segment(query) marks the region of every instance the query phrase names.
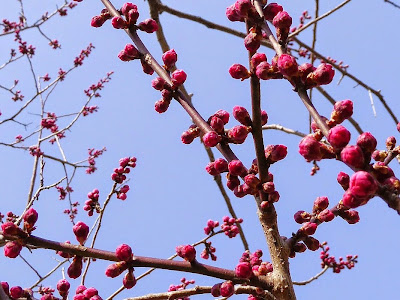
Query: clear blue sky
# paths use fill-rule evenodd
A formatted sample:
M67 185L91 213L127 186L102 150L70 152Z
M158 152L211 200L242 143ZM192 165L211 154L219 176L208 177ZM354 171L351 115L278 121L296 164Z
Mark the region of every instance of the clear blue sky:
M137 255L165 258L174 253L175 246L195 242L204 237L203 229L208 219L221 220L228 212L213 180L204 170L208 158L201 144L182 145L180 135L192 123L177 103L173 103L167 113L160 115L154 111L154 103L160 95L150 87L151 76L143 75L139 62L122 63L116 56L129 40L124 32L112 29L109 23L97 30L89 26L91 17L103 9L100 0L82 2L64 18L56 18L43 27L44 32L53 39L59 39L62 50L51 50L37 32L24 33L23 37L38 48L33 63L38 75L50 74L54 78L60 66L66 70L81 49L91 42L97 47L84 65L63 82L49 99L48 110L60 115L78 111L85 100L83 90L113 69L113 79L91 104L100 106L99 112L81 120L68 133L62 145L68 160L77 161L87 158L87 149L107 147L107 152L98 159L98 171L92 175L77 174L72 183L72 199L83 204L89 191L98 187L102 201L112 187L110 175L121 157L137 156L137 169L131 171L130 190L126 202L112 199L96 247L112 251L121 243L129 243ZM400 218L377 197L365 207L359 209L361 220L357 225L349 225L340 218L319 227L315 237L330 244L332 255L359 254L359 262L354 269L338 275L328 271L323 277L307 286L296 288L298 299L394 299L397 292L399 262L396 258L400 244L398 237ZM397 87L400 64L397 53L399 45L397 28L400 12L381 0L371 1L354 1L318 24L317 51L350 65L349 71L382 93L396 114L400 116ZM240 82L228 77L228 67L234 63L246 64L247 56L242 40L163 13L160 18L168 41L178 54L178 66L188 73L186 88L193 96L194 105L206 119L219 108L232 112L233 105L241 105L250 108L248 81ZM298 137L268 131L264 135L266 144L282 143L288 146L288 157L271 168L281 199L277 206L281 234L288 236L299 228L292 216L298 210L311 210L314 199L319 196L328 196L333 206L340 199L342 191L335 178L339 171L351 172L347 167L337 161L324 161L319 164L321 169L315 177L308 176L311 166L298 155ZM338 84L341 76L337 75L332 84L326 88L336 100L350 99L354 101L355 117L364 131L371 131L378 140L378 147L383 150L386 137L392 135L399 137L393 122L376 97L374 103L378 115L374 117L367 91L346 78ZM2 147L0 181L0 212L21 212L25 205L32 166L32 157L26 152ZM287 82L262 82L263 108L269 113L269 124L277 124L307 132L308 114ZM60 241L74 240L69 219L62 213L68 203L60 201L55 190L44 191L35 207L39 212L36 235ZM243 24L229 22L225 17L225 8L234 2L205 0L200 1L163 1L167 5L242 31ZM165 291L171 283L178 284L181 277L192 278L200 285L213 285L217 280L167 271L156 271L130 291L122 293L118 298ZM255 200L248 196L238 200L230 193L237 214L245 220L243 226L252 250L263 249L268 258L267 248L256 214ZM0 280L28 288L36 280L35 274L19 259L11 260L0 256L2 273ZM234 269L243 249L238 238L230 240L221 236L213 241L218 259L214 265ZM309 251L291 260L293 280L299 281L307 279L320 271L319 253ZM92 265L86 285L98 287L104 299L121 285L122 278L110 279L103 276L107 263L98 261ZM33 122L27 129L14 123L0 126L1 141L10 142L18 134L24 135L39 128L38 106L33 105L20 121ZM32 75L28 72L26 61L21 62L0 72L0 84L9 85L18 78L27 98L32 91ZM21 252L43 275L55 265L56 254L45 251L26 251ZM297 25L301 11L308 9L313 14L314 1L281 1ZM26 3L25 10L30 23L45 11L54 11L55 2L46 0L36 4ZM49 162L46 166L45 183L50 184L64 176L60 164ZM254 157L250 138L244 145L232 148L247 165ZM0 90L2 119L18 108L21 103L14 103ZM18 1L6 1L0 14L0 18L16 19ZM160 58L162 53L154 35L140 34L155 58ZM314 103L322 114L330 115L331 105L315 91ZM7 59L12 38L2 38L0 64ZM340 1L321 1L320 13L324 13L337 5ZM147 2L139 1L140 20L148 16ZM81 204L78 219L91 224L95 219L86 217ZM45 145L43 151L62 157L55 146ZM53 286L62 276L59 271L44 283ZM299 38L310 43L311 32L309 28ZM266 49L267 58L274 56L270 49ZM393 167L398 174L399 165L394 160ZM33 138L24 144L28 146L36 143ZM134 275L139 276L144 270L138 268ZM73 290L78 280L71 280ZM122 5L123 1L114 1L116 6ZM355 142L357 136L354 132L351 143ZM206 300L210 296L198 296ZM238 125L232 120L230 126Z

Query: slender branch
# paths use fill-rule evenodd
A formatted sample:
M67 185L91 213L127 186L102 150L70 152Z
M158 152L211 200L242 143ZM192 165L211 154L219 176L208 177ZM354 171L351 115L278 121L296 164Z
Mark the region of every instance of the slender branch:
M399 8L400 10L400 5L397 4L392 1L388 0L385 0L383 1L392 5L396 8Z
M303 133L299 131L284 127L282 125L278 124L271 124L269 125L265 125L261 128L264 130L279 130L284 132L290 134L296 135L300 137L304 137L308 134Z
M307 280L298 282L293 282L294 285L298 285L300 286L302 285L306 285L310 283L315 280L316 280L326 272L329 268L327 265L325 265L322 271L319 272L319 273Z
M338 10L350 2L352 0L346 0L331 10L316 18L289 35L289 39L296 36L301 32L306 29L310 26L325 18L331 14Z
M31 286L30 289L32 289L37 286L42 282L49 277L59 268L65 263L69 260L68 259L64 259L66 260L61 261L51 270L45 275L42 277ZM1 296L0 299L2 299Z

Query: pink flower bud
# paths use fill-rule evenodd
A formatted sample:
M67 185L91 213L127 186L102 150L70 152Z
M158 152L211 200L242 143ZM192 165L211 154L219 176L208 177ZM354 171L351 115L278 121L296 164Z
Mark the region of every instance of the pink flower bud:
M127 19L130 25L135 24L136 24L137 21L139 17L139 13L137 9L131 9L127 12L126 16L126 20Z
M255 53L251 58L251 64L254 69L262 62L266 62L267 60L267 58L265 54L263 53Z
M21 229L16 225L12 222L8 221L10 222L6 222L1 225L1 228L3 232L3 234L10 235L18 235L21 231Z
M327 209L325 209L318 214L317 218L322 222L328 222L333 220L335 216L333 212L331 210Z
M158 30L158 25L156 21L152 19L146 19L138 24L138 27L139 29L148 33L152 33Z
M295 252L302 253L307 249L305 244L299 242L295 244L294 243L293 249Z
M349 187L350 178L349 175L343 172L340 172L337 177L337 179L338 183L342 186L344 190L347 190Z
M325 209L329 206L329 201L327 197L323 196L324 197L317 197L315 201L314 200L313 208L313 212L319 212Z
M274 163L285 158L287 154L287 147L284 145L268 145L265 149L265 155L269 163Z
M134 287L135 286L137 281L136 280L135 276L134 276L133 272L129 272L127 273L126 273L123 279L123 285L126 289L130 289Z
M0 282L4 292L5 292L5 294L9 296L9 284L6 282Z
M213 147L217 145L221 140L220 134L219 136L215 131L211 131L204 134L204 136L202 138L203 141L205 146L208 147Z
M112 26L116 29L124 29L128 27L128 25L124 19L123 21L123 18L115 16L115 17L112 18L111 22Z
M320 246L320 244L318 240L312 237L308 236L307 236L303 241L309 250L314 251L318 250Z
M208 163L205 169L206 169L207 173L213 176L215 176L219 174L219 172L215 169L214 164L214 162L209 162L211 163Z
M237 125L230 129L227 134L230 140L230 142L237 144L243 144L246 139L248 135L249 131L247 127L242 125Z
M133 254L132 250L130 246L125 244L121 244L121 245L117 247L116 251L116 255L119 260L124 261L128 261L132 260Z
M105 274L107 277L114 278L118 276L124 272L128 267L128 266L127 262L123 261L121 261L116 263L115 263L108 266L106 270Z
M360 206L365 202L365 198L356 198L351 192L347 191L346 191L343 196L342 199L342 203L345 207L350 208L355 208Z
M227 124L229 122L229 118L230 116L228 112L224 110L219 110L212 116L215 116L221 119L224 123L225 124Z
M87 238L89 232L89 228L86 224L81 221L78 221L73 227L73 231L76 237L76 238L80 244L83 244Z
M224 133L224 122L219 118L215 116L212 116L211 118L210 125L217 133L222 134Z
M70 288L70 283L65 279L61 279L63 280L59 280L57 284L57 289L61 297L66 298L68 294L68 292Z
M252 53L256 52L259 48L261 43L262 35L259 33L250 31L244 40L244 44L247 50Z
M222 158L220 158L215 160L214 165L215 170L219 173L227 172L228 170L228 164L226 160Z
M126 44L124 48L124 52L127 57L132 60L135 59L140 58L141 56L140 52L138 51L134 45L130 44Z
M276 14L272 21L273 25L277 28L290 28L290 27L292 24L292 19L289 14L285 11L281 11Z
M176 249L177 254L185 260L189 262L194 262L196 257L196 252L195 248L191 245L180 245L182 246L177 246Z
M351 167L360 168L364 167L364 155L360 147L359 146L355 146L351 145L353 146L346 146L341 152L341 157L342 161Z
M285 76L289 77L296 76L298 73L298 66L296 60L293 56L287 54L283 54L279 56L278 61L278 68L281 73Z
M243 22L245 20L239 13L236 9L234 4L230 6L226 9L226 15L229 20L233 22L237 21L241 21Z
M267 124L268 120L268 115L266 111L264 110L262 110L261 113L261 124L262 126Z
M222 297L229 297L233 295L234 293L234 285L232 281L225 281L227 282L223 282L220 287L220 293Z
M156 102L155 103L155 111L159 113L163 113L167 111L169 107L170 103L170 101L169 100L161 99Z
M248 15L249 10L253 7L253 6L250 0L237 0L234 5L235 8L238 14L243 17L246 18Z
M91 22L91 26L96 28L100 27L105 23L106 19L103 16L99 15L101 16L96 16L92 17Z
M126 16L127 16L128 12L133 9L137 10L138 9L136 5L132 3L128 2L126 3L124 3L121 9L121 13Z
M181 85L185 82L187 77L186 73L182 70L175 70L171 75L171 79L174 86L175 87L177 87Z
M154 72L154 71L148 63L142 59L141 58L141 63L143 72L146 74L152 75Z
M357 139L357 145L366 153L371 153L375 150L377 145L377 141L373 135L369 132L363 132Z
M351 135L349 131L344 127L341 125L337 125L329 130L328 138L328 142L335 148L340 149L346 146L350 140Z
M258 78L263 80L267 80L275 77L273 76L275 71L274 69L268 62L264 61L262 62L261 62L257 65L255 73Z
M388 150L393 150L396 145L396 138L393 136L391 136L387 138L386 142L386 146Z
M358 223L360 219L359 216L358 212L354 210L346 210L348 211L344 211L341 215L341 217L345 220L350 224L354 224Z
M11 287L9 292L12 299L17 299L22 298L24 294L24 289L23 291L22 287L18 286L14 286L12 287Z
M398 131L399 133L400 131L400 122L399 122L396 127Z
M75 256L72 262L67 271L68 276L73 279L74 279L78 278L81 274L83 265L82 262L82 257L78 256Z
M220 290L221 284L222 283L220 283L213 285L213 286L211 290L211 294L213 297L217 297L221 296Z
M304 84L306 81L307 76L316 69L312 64L308 63L304 63L298 67L299 76L302 80Z
M298 230L301 232L306 235L313 235L315 232L318 226L316 223L311 222L307 222L303 224L303 226Z
M95 288L91 287L86 289L85 289L82 294L88 299L93 299L91 298L95 296L98 295L98 290Z
M246 174L247 173L246 169L243 164L240 160L231 160L233 161L229 162L228 167L230 174L236 176L241 176Z
M229 68L229 72L232 78L236 79L240 79L242 80L246 79L250 77L250 74L246 67L240 64L234 64Z
M331 117L337 124L341 123L345 120L351 117L353 113L353 102L350 100L344 100L335 103L333 113L332 111Z
M252 272L252 268L249 262L240 262L235 268L235 272L236 276L240 278L249 279L253 274Z
M166 84L165 80L160 77L156 77L158 78L153 79L151 83L152 87L157 90L161 91L165 88L165 84Z
M326 63L323 63L317 67L315 71L311 72L307 77L306 81L306 85L310 87L329 84L333 79L335 72L331 65Z
M251 126L252 122L249 114L246 108L239 106L235 106L233 109L233 115L236 120L242 124L247 126Z
M350 190L352 194L356 197L362 198L371 197L375 194L378 188L378 186L375 179L367 172L363 171L358 171L351 176L350 181Z
M79 294L83 293L86 289L87 288L83 285L79 285L76 289L75 293L78 294Z
M174 49L171 49L167 51L162 55L162 59L164 63L164 64L167 68L168 69L175 65L175 64L177 60L177 55Z
M317 161L321 160L323 157L322 148L322 144L318 141L316 140L314 136L310 135L306 135L300 142L299 145L299 153L308 161L316 160Z
M305 223L306 222L310 221L311 217L311 215L307 212L303 211L299 211L294 214L294 219L296 223L301 224Z
M10 241L6 243L3 248L4 250L4 255L7 257L11 258L15 258L18 256L22 249L22 245L17 241Z
M233 191L236 187L240 185L240 181L238 177L236 176L232 176L231 173L228 173L228 177L229 177L227 181L227 183L226 183L228 188Z
M32 228L35 224L38 219L38 215L37 211L33 208L31 206L31 208L27 210L23 216L24 222L27 227Z
M262 186L264 192L269 194L270 193L274 192L275 190L275 186L273 182L265 182Z
M269 3L263 10L265 19L271 22L272 22L274 18L279 12L283 11L283 7L280 5L276 3Z

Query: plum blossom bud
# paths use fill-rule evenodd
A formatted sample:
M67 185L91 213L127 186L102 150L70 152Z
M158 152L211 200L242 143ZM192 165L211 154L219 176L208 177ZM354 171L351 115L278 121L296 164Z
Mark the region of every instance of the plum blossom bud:
M220 290L221 284L222 283L220 283L213 285L213 286L211 290L211 294L213 297L217 297L221 296Z
M262 186L264 192L269 194L270 193L274 192L275 190L275 186L273 182L265 182Z
M123 261L121 261L116 263L115 263L108 266L106 270L105 274L107 277L114 278L118 276L124 272L128 267L128 266L127 262Z
M292 19L289 14L285 11L279 11L275 16L272 21L273 25L277 28L290 28L290 27L292 24Z
M375 194L378 188L378 186L375 179L368 172L362 171L358 171L351 176L350 181L350 190L353 195L360 198L371 197Z
M262 36L261 34L256 32L250 31L244 40L244 44L247 50L251 52L252 53L256 52L259 48L261 43Z
M23 291L22 287L18 286L14 286L12 287L11 287L9 292L12 299L17 299L22 298L24 294L24 289Z
M346 146L341 152L341 157L342 161L351 167L360 168L364 167L364 155L360 147L352 145L353 146Z
M137 9L131 9L127 12L126 16L126 20L127 19L130 25L135 24L136 24L137 21L139 17L139 13Z
M396 145L396 138L393 136L391 136L387 138L386 142L386 146L388 150L393 150L393 149Z
M298 73L298 66L296 60L293 56L287 54L283 54L279 56L278 61L278 68L281 73L285 76L289 77L296 76Z
M358 207L363 204L364 201L363 198L356 198L351 192L347 191L346 191L343 196L342 199L342 203L345 207L350 208L354 208Z
M224 122L219 118L215 116L212 116L210 121L210 125L217 133L222 134L224 133Z
M187 74L182 70L175 70L171 75L171 79L174 86L175 87L177 87L181 85L185 82L187 78Z
M248 127L247 127L243 125L237 125L230 129L227 134L230 140L230 142L237 144L243 144L246 139L248 135L249 131Z
M306 222L310 221L311 217L311 215L307 212L303 211L299 211L294 214L294 219L296 223L301 224L305 223Z
M170 100L161 99L156 102L155 103L155 108L156 112L161 113L163 113L167 111L169 107L170 103Z
M309 63L305 63L301 65L298 68L299 75L303 82L305 83L307 76L316 69L312 64Z
M369 132L363 132L357 139L357 144L365 153L369 153L370 154L375 150L377 145L377 141L373 135Z
M17 241L10 241L6 243L3 248L4 250L4 255L7 257L11 258L15 258L18 256L22 249L22 245Z
M301 232L306 235L313 235L315 232L318 226L316 223L311 222L307 222L303 224L303 226L298 230Z
M260 182L260 180L253 174L249 174L245 176L244 180L245 182L250 188L255 189L259 188Z
M275 71L276 71L268 62L264 61L260 63L259 63L256 68L255 73L258 78L264 80L268 80L272 78L274 78Z
M214 162L209 162L211 163L208 163L205 169L206 169L207 173L213 176L215 176L219 174L219 172L215 169L214 164Z
M233 295L234 293L234 285L232 281L225 281L227 282L223 282L220 287L220 293L222 297L229 297Z
M317 67L315 71L311 72L307 77L306 81L306 85L311 87L316 86L329 84L333 79L335 72L331 65L326 63L323 63Z
M327 209L325 209L318 214L317 218L322 222L328 222L333 220L335 216L333 212L331 210Z
M321 151L321 143L315 139L315 137L311 135L307 135L300 141L299 146L299 152L307 161L311 161L314 160L318 161L322 159L323 155Z
M246 169L243 164L240 160L231 160L233 161L229 162L228 167L230 174L236 176L241 176L247 174Z
M65 279L61 279L63 280L59 280L57 284L57 289L61 297L66 298L68 294L68 292L70 288L70 283Z
M261 113L261 125L263 126L267 124L268 120L268 115L266 111L264 110L262 110Z
M214 161L214 166L215 170L219 173L227 172L228 170L228 164L226 160L222 158L219 158Z
M349 131L343 126L341 125L337 125L329 130L328 138L328 142L335 148L339 149L343 148L347 145L350 140L351 135Z
M246 67L240 64L234 64L229 68L229 72L232 78L236 79L240 79L242 80L246 79L250 77L250 74Z
M128 12L133 9L136 9L137 11L137 6L135 4L128 2L126 3L124 3L121 9L121 13L126 16L127 16Z
M312 237L308 236L303 241L309 250L314 251L318 250L320 246L320 244L318 240Z
M138 27L139 29L148 33L152 33L158 30L158 25L156 21L152 19L146 19L138 24Z
M240 262L235 268L235 273L237 277L245 279L249 279L253 274L252 272L252 268L249 262Z
M141 63L143 72L146 74L152 75L154 72L154 71L148 63L143 59L141 59Z
M221 140L221 136L216 133L215 131L211 131L204 134L204 136L202 138L203 141L205 146L208 147L213 147L217 145Z
M111 22L112 26L116 29L123 29L128 27L128 25L126 21L122 18L118 16L116 16L112 18Z
M234 5L235 8L239 15L245 18L249 15L248 14L249 10L253 7L252 2L251 4L250 0L237 0Z
M76 238L80 244L83 244L87 238L89 232L89 228L84 222L80 221L73 226L73 231L76 237Z
M85 289L82 294L88 299L94 299L91 297L94 297L98 295L98 290L96 288L92 287Z
M196 252L195 248L191 245L180 245L182 246L177 246L176 249L177 254L185 260L189 262L194 262L196 258Z
M75 256L72 262L67 271L68 276L73 279L74 279L78 278L81 274L83 265L82 261L82 257L78 256Z
M19 235L17 234L21 233L21 229L15 224L13 222L9 221L10 222L6 222L1 225L1 228L3 232L3 234L10 235Z
M340 172L337 176L337 180L339 184L343 187L344 190L347 190L349 187L350 178L349 175L343 172Z
M99 15L101 16L96 16L92 17L91 22L91 26L96 28L100 27L105 23L106 19L103 16Z
M233 109L233 115L236 120L242 124L246 126L251 126L252 122L249 114L246 108L239 106L235 106Z
M230 116L228 112L224 110L219 110L213 115L221 119L224 123L225 124L227 124L229 122L229 118Z
M393 176L390 177L384 180L383 184L384 186L398 194L399 192L400 194L400 181L397 177Z
M399 133L400 131L400 122L399 122L396 127L398 131Z
M276 3L269 3L263 10L265 19L271 22L272 22L274 18L279 12L283 11L283 7L280 5Z
M344 100L342 101L336 102L334 106L334 109L331 115L331 119L333 119L338 124L342 123L345 120L351 117L353 113L353 102L350 100Z
M167 68L168 69L172 67L176 63L177 59L177 55L174 49L171 49L167 51L162 55L162 59L164 63L164 64Z
M128 261L132 260L133 254L132 250L130 246L125 244L121 244L121 245L117 247L116 251L116 255L119 260L124 261Z
M126 289L130 289L134 287L135 286L137 281L136 280L135 276L134 276L133 272L129 271L130 272L126 273L123 279L123 285Z
M299 243L294 244L293 249L295 252L302 253L307 250L306 246L302 243L298 242Z
M313 212L319 212L325 209L329 206L329 201L327 197L323 196L321 197L317 197L315 201L314 200L313 208Z
M33 227L38 219L38 215L37 211L33 208L31 206L31 208L27 210L23 216L24 222L26 226L26 227L31 228Z
M285 158L287 154L287 147L284 145L268 145L265 149L265 156L267 159L269 163L274 163Z
M227 183L226 183L228 188L233 191L236 187L240 185L240 181L238 177L236 176L232 176L231 173L228 173L227 179Z
M262 62L266 62L267 60L267 58L265 54L263 53L255 53L251 58L251 64L253 68L255 68Z
M345 220L350 224L355 224L359 222L360 218L358 212L354 210L346 210L348 211L344 211L341 215L341 217Z
M9 295L9 284L6 282L0 282L4 292L5 292L5 294Z
M234 4L228 7L227 7L226 11L226 15L229 20L233 22L238 21L244 22L243 21L245 20L244 17L242 17L236 9Z

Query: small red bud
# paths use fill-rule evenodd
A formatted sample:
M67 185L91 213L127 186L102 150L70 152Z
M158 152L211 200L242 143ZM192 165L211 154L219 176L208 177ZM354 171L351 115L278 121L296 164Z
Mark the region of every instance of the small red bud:
M152 19L146 19L138 24L138 27L139 29L148 33L152 33L158 30L158 25L156 21Z

